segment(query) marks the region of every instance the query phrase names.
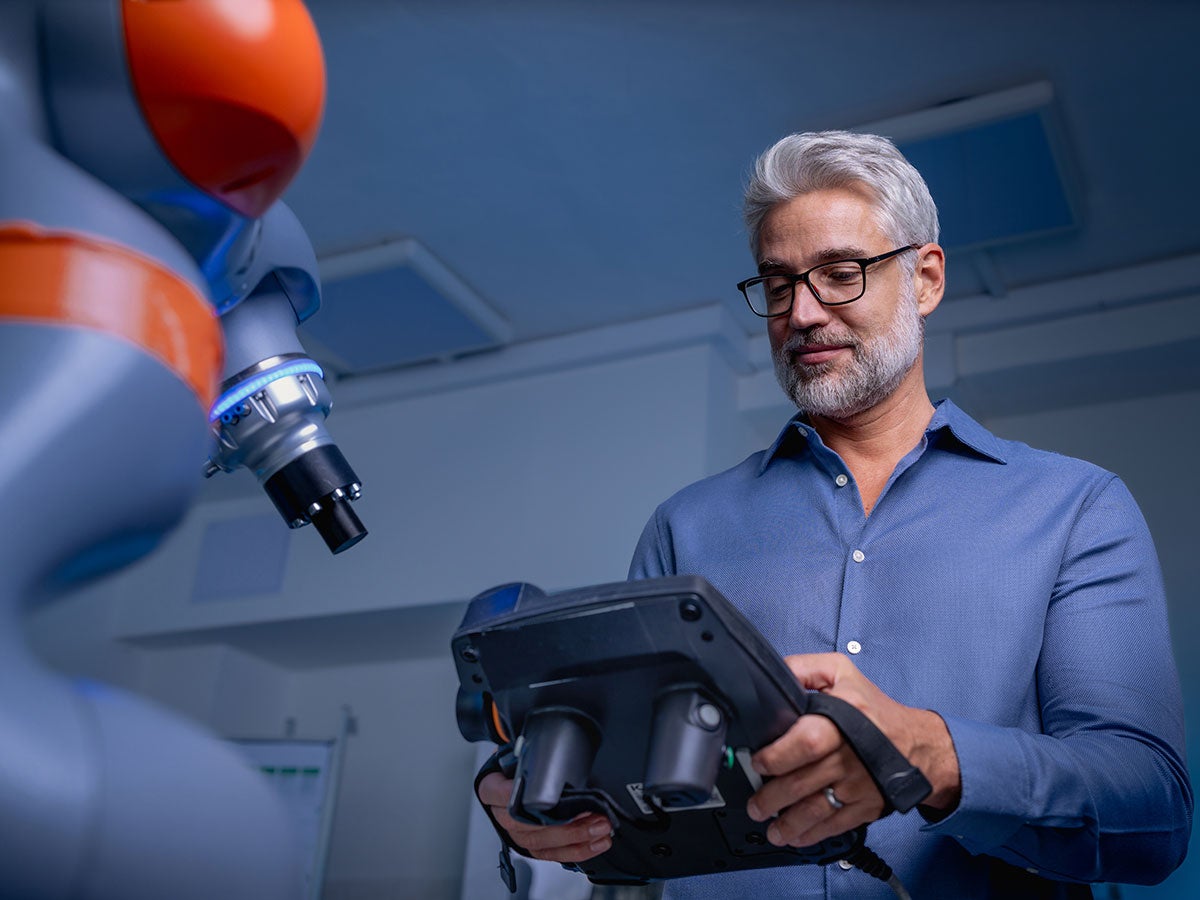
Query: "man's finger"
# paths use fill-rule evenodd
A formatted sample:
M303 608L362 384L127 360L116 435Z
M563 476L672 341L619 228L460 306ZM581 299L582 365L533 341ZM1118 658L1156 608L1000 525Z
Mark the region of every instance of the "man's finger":
M836 727L824 716L806 715L800 717L780 738L755 753L751 760L753 768L761 775L778 776L812 764L834 752L842 743L842 738Z
M507 810L514 782L499 773L491 773L479 781L478 796L490 809L497 823L509 836L512 841L523 848L536 858L563 863L578 863L594 857L610 849L613 826L606 817L597 813L582 813L569 822L559 825L535 825L515 820Z
M765 821L800 800L815 794L844 777L845 769L838 755L834 754L826 757L817 763L766 781L762 788L751 797L748 806L748 812L751 818L757 821Z
M809 690L828 690L836 684L846 662L846 658L837 653L824 653L820 654L804 654L788 656L784 659L793 675L801 686Z
M833 810L823 795L814 795L786 810L767 828L767 839L776 846L808 847L844 833L877 817L868 801L858 802L847 802L841 809Z
M552 849L574 845L585 845L611 836L612 828L606 817L590 813L563 825L533 825L515 821L505 811L492 808L497 821L516 843L530 851Z
M506 778L501 772L492 772L480 780L477 789L477 794L480 801L489 806L507 806L511 795L514 783L512 779Z
M580 863L596 857L611 848L611 837L603 837L584 843L573 844L562 847L543 850L534 850L529 848L531 855L538 859L562 863Z

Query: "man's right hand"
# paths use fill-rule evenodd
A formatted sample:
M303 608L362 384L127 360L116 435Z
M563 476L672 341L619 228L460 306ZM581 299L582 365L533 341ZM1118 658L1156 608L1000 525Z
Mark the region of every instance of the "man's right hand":
M529 825L513 819L507 809L514 782L498 772L493 772L482 779L478 786L478 798L491 809L492 814L514 843L525 849L535 858L562 863L580 863L606 852L612 845L613 826L606 817L598 813L582 813L566 824L546 826Z

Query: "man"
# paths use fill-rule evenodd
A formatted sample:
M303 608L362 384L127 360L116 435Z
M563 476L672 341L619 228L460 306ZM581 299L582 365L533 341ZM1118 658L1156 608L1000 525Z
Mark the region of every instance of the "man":
M999 439L948 401L931 404L922 381L923 322L943 298L945 270L935 206L922 179L888 140L874 136L829 132L788 136L762 155L747 191L745 213L760 275L739 285L754 311L766 319L778 379L800 410L770 449L680 492L659 507L644 531L630 570L633 578L692 573L705 576L747 615L784 655L801 685L846 699L864 712L928 778L934 790L916 811L882 817L884 802L862 765L827 719L807 715L752 760L767 780L748 806L775 845L806 846L869 822L868 845L887 861L915 898L1091 897L1086 881L1159 882L1181 862L1190 832L1192 794L1184 763L1181 703L1156 555L1144 520L1120 479L1091 465ZM891 888L854 869L801 866L711 875L668 883L670 898L892 897ZM479 794L518 843L540 858L576 863L609 849L609 822L591 814L567 825L536 829L513 822L503 810L512 783L490 775Z

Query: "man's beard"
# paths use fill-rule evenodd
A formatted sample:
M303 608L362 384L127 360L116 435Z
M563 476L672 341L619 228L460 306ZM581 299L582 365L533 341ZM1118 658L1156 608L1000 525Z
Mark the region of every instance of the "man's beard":
M882 334L863 341L848 331L843 334L828 328L793 333L773 354L776 377L784 391L800 409L812 415L835 419L845 419L871 408L895 391L917 360L923 343L924 321L918 310L915 293L909 284L908 289L901 298L892 321ZM808 345L849 345L852 355L849 366L839 373L833 371L836 362L805 365L793 360L792 353Z

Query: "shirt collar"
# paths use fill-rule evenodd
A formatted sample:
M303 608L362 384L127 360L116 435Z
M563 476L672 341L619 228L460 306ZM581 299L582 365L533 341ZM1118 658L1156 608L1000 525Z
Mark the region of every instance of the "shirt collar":
M947 398L935 403L935 411L925 433L931 439L940 432L947 432L955 441L982 456L1000 464L1007 464L1007 454L1003 442ZM773 443L764 454L758 472L760 476L778 455L786 454L800 441L807 447L807 441L813 436L804 411L800 411L789 420Z
M961 409L949 399L943 399L936 404L934 414L925 432L931 437L937 432L945 429L961 444L973 450L977 453L1000 464L1008 464L1008 453L1004 442Z
M806 414L802 411L798 411L786 424L772 444L763 455L757 474L761 475L767 468L776 456L784 452L797 441L803 441L806 446L807 430ZM801 436L801 428L805 429L804 437Z

